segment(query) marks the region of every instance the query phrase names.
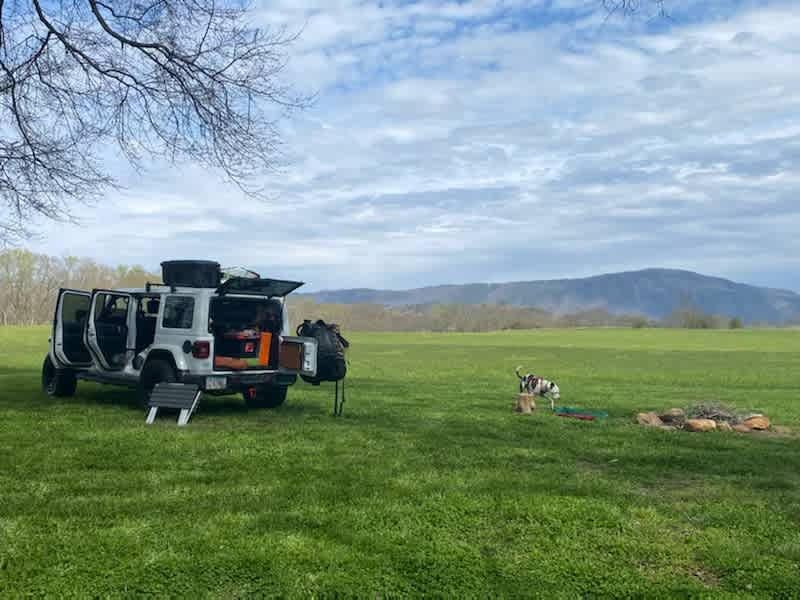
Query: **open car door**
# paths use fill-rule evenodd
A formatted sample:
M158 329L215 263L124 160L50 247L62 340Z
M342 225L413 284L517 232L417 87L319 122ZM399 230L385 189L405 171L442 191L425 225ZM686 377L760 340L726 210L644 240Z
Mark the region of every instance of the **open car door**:
M92 364L92 358L84 342L84 333L88 319L91 299L91 294L84 291L61 288L58 294L51 338L51 353L58 367L86 368Z
M126 364L128 351L135 351L135 303L131 294L116 291L95 289L92 293L91 300L91 307L87 326L85 342L92 356L104 369L113 370L121 370Z

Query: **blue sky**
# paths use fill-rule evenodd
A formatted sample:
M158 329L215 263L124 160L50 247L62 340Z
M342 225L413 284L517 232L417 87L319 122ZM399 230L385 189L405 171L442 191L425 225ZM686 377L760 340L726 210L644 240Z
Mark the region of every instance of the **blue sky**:
M670 18L660 18L647 6L635 17L607 16L598 0L507 0L384 2L282 0L257 4L254 16L260 23L304 30L293 48L283 81L318 97L313 107L283 123L283 169L263 181L270 195L264 202L245 197L220 177L194 165L155 166L142 175L125 174L126 189L80 211L81 225L47 226L34 250L88 256L107 263L136 263L155 268L162 259L198 257L259 268L266 275L303 278L311 289L350 287L404 288L435 284L572 277L648 267L683 268L757 284L800 290L800 46L800 11L793 2L667 0Z

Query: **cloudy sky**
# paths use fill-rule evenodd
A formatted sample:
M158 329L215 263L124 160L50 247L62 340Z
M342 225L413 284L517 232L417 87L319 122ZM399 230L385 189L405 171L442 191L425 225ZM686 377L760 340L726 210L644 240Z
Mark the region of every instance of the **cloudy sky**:
M646 10L633 18L608 17L598 0L511 0L437 1L282 0L257 4L261 22L303 29L284 76L300 91L318 94L314 107L284 123L284 169L266 181L268 201L249 199L216 175L188 164L153 169L141 175L124 174L125 192L111 194L94 208L79 211L81 226L48 226L33 250L89 256L105 263L139 263L155 269L166 258L214 258L225 264L256 267L265 275L303 278L311 289L351 287L404 288L431 284L561 278L656 266L689 269L748 282L800 290L800 14L795 1L667 0L669 19Z

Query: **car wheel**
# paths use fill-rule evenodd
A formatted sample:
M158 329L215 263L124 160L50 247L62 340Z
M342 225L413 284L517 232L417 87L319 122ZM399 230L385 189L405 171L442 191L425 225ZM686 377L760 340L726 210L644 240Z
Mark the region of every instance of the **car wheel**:
M279 386L265 385L258 388L254 397L250 397L245 391L244 395L245 401L249 408L275 408L283 404L286 400L288 388L287 386Z
M142 409L147 407L154 387L159 383L171 383L176 381L176 377L175 370L169 362L158 359L154 359L146 363L141 373L137 387L137 402Z
M59 369L53 363L49 355L45 359L43 364L41 380L44 393L52 397L66 397L71 396L75 393L77 386L77 379L74 371L67 369Z

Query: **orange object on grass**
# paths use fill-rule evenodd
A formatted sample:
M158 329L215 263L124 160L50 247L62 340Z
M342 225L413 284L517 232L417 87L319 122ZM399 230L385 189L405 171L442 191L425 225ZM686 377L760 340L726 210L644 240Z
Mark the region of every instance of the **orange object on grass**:
M258 361L260 365L265 365L269 364L269 357L270 353L272 333L261 333L261 336Z

